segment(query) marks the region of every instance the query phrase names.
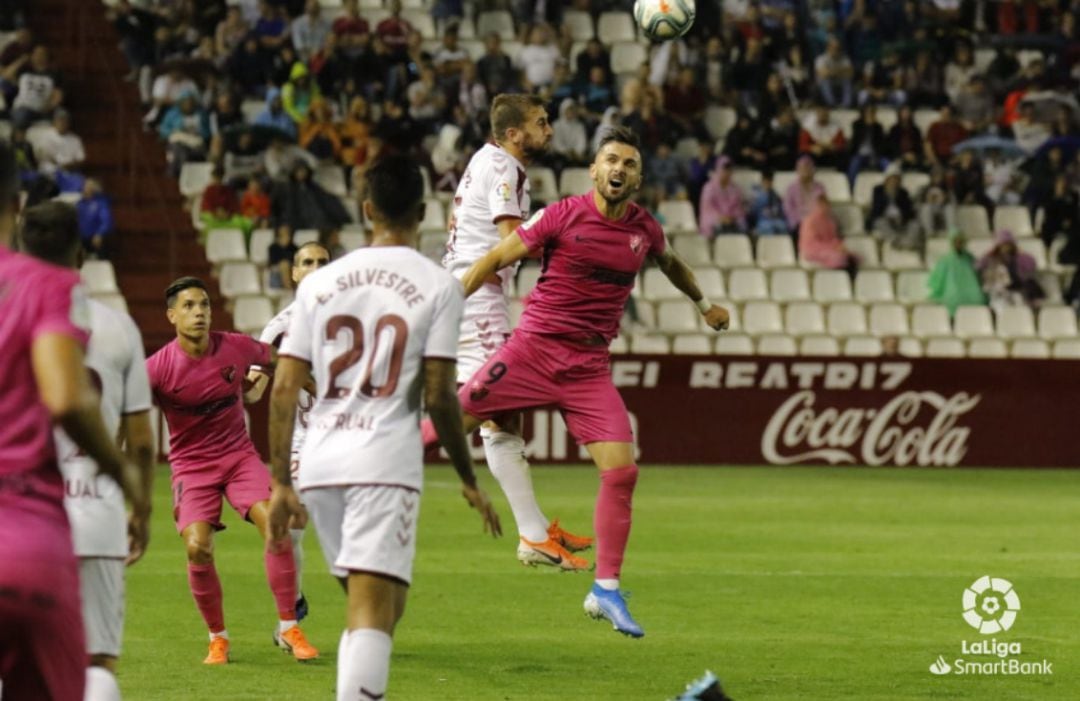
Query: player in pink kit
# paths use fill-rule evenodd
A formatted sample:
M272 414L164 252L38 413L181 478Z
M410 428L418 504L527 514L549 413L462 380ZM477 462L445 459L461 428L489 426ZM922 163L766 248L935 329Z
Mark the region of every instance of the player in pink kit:
M177 330L177 338L148 359L147 368L155 401L167 417L170 433L170 455L175 522L187 549L189 584L197 606L209 629L211 643L204 664L228 663L229 640L224 621L221 586L213 561L212 533L223 528L221 522L222 494L239 514L258 528L265 541L271 479L246 430L243 408L245 377L250 366L272 367L277 355L270 346L242 334L210 332L211 310L206 285L196 278L186 277L176 281L165 291L168 317ZM308 642L296 622L296 575L291 543L286 542L265 551L266 574L280 614L274 641L301 661L315 658L319 654Z
M478 261L462 278L467 295L476 291L491 274L524 258L532 251L543 251L542 276L528 299L523 316L511 339L464 385L459 395L469 431L483 420L524 409L552 405L559 407L574 438L585 446L600 471L601 482L594 515L597 552L596 580L585 600L585 611L596 618L608 618L618 631L637 638L645 634L629 613L619 589L619 574L630 530L632 494L637 480L633 436L626 408L610 377L608 345L617 334L624 306L646 258L652 258L673 284L695 302L709 326L720 331L728 326L728 311L705 300L689 267L667 248L663 230L646 210L629 201L642 180L642 162L635 134L620 127L603 138L590 170L595 189L586 195L567 198L540 211ZM425 440L433 433L425 425Z
M0 695L6 701L83 701L87 660L80 601L78 568L63 502L64 487L52 435L53 423L58 424L97 464L100 472L115 479L140 515L150 513L137 469L125 460L105 426L83 361L89 320L78 273L13 252L8 247L14 228L18 196L16 167L9 147L0 145L0 366L3 370L3 390L0 394L0 528L4 534L0 542Z

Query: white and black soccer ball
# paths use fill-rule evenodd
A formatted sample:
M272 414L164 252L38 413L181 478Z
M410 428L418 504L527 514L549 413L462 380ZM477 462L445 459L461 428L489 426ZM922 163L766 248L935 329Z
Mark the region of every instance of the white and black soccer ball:
M695 0L635 0L633 13L635 20L645 35L652 40L663 41L677 38L687 33L693 24L695 16Z

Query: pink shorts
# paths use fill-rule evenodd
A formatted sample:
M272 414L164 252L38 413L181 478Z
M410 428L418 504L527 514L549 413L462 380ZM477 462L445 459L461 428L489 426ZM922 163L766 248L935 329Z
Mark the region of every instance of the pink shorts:
M222 495L226 498L232 507L245 519L254 504L269 499L271 490L270 473L258 454L246 452L227 455L219 464L184 470L172 478L174 518L179 533L194 522L208 522L218 531L225 527L220 521L222 509Z
M47 518L38 511L20 511L0 495L0 526L8 542L0 546L0 675L3 685L0 695L3 699L52 699L56 701L82 701L85 681L86 651L80 600L77 561L73 553L66 518L58 504L55 517ZM19 537L21 533L33 534L25 538Z
M463 412L484 420L496 418L501 415L532 408L553 406L559 409L572 436L582 445L595 442L633 442L633 434L625 405L611 379L607 345L586 346L565 338L516 331L511 338L458 392Z

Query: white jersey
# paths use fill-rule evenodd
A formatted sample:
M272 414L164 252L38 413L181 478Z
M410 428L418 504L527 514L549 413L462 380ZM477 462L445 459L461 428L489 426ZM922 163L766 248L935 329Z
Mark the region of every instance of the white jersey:
M295 424L292 440L292 453L293 461L297 460L306 433L308 422L308 414L314 403L314 398L306 389L301 389L298 399ZM281 342L287 332L290 320L296 305L295 301L284 308L269 322L260 335L259 340L276 348L280 349Z
M101 393L101 413L110 436L118 435L122 415L150 411L152 400L141 336L131 317L91 299L88 305L91 323L91 333L85 360L91 379ZM97 465L80 451L71 439L59 427L54 433L61 470L65 481L65 506L71 523L75 554L81 557L126 557L128 553L126 508L121 490L112 478L98 474Z
M449 238L443 264L459 280L471 266L499 243L498 221L508 218L527 219L530 206L530 188L525 168L516 158L495 143L487 143L472 157L456 191L449 221ZM499 272L505 294L509 294L509 282L516 272L512 266Z
M356 250L305 277L298 289L295 308L279 353L310 362L317 389L301 454L300 488L355 485L389 485L421 489L423 450L419 429L422 393L422 359L427 358L455 359L464 300L462 285L439 266L409 247L370 247Z

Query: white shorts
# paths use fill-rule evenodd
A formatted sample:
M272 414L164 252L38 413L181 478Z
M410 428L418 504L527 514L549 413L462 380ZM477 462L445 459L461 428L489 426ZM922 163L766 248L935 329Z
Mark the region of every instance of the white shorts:
M104 655L119 657L120 653L124 618L125 581L124 576L125 563L124 559L90 557L79 559L79 570L81 598L88 655Z
M459 384L464 384L482 367L509 338L511 331L508 301L501 288L492 284L485 284L466 300L462 321L457 360L457 380Z
M337 577L345 577L351 572L381 574L410 584L415 553L420 494L412 489L394 486L359 486L342 487L316 487L304 490L304 499L331 573Z

